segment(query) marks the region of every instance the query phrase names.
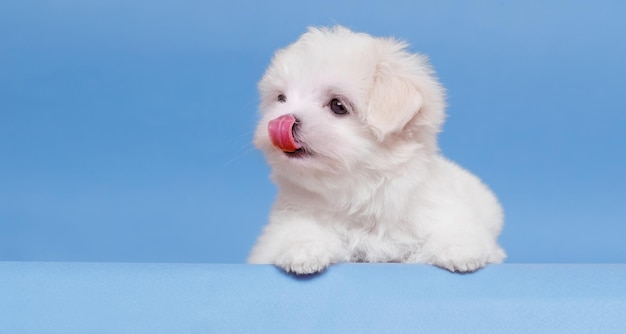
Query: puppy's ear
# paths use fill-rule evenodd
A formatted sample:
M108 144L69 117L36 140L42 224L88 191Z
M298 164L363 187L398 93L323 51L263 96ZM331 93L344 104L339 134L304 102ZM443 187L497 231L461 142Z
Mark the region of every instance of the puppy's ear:
M380 140L384 139L388 134L400 132L419 111L424 102L424 98L410 79L396 72L392 65L384 61L380 61L377 66L373 84L370 92L369 101L366 114L366 121L374 130Z

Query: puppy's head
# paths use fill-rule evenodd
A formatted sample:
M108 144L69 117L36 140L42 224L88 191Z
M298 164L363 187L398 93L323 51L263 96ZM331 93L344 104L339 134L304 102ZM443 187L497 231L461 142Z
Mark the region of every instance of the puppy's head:
M390 171L421 154L427 154L437 151L436 136L444 120L444 93L424 56L407 52L406 44L389 38L377 38L338 26L333 28L312 28L293 44L277 52L259 85L261 118L256 131L254 142L265 154L275 174L292 175L292 178L354 175Z

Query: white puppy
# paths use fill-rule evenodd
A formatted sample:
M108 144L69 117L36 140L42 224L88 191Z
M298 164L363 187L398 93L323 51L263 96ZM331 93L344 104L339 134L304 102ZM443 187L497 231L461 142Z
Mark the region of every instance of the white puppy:
M254 140L255 145L263 151L272 169L272 177L279 191L269 222L249 257L249 263L274 264L289 272L308 274L324 270L329 264L347 261L421 263L433 264L457 272L475 271L488 263L500 263L506 255L496 242L503 223L502 209L491 191L476 177L440 155L436 138L445 117L444 90L435 77L426 57L406 51L407 44L390 38L377 38L338 26L333 28L312 28L293 44L277 52L259 85L261 98L260 109L262 118L258 125Z

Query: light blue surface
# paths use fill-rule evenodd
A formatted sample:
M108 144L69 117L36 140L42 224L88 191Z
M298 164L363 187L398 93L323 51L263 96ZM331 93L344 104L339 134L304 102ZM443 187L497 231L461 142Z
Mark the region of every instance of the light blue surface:
M323 275L301 279L286 275L271 266L185 264L0 263L0 332L5 333L602 333L623 333L626 323L626 265L506 265L492 266L473 274L459 275L429 266L386 264L348 264L335 266Z
M502 241L511 262L626 262L626 148L624 85L626 77L626 2L620 1L296 1L206 1L76 0L42 1L4 0L0 2L0 260L77 261L243 262L265 221L275 193L262 157L250 144L256 118L256 85L274 50L294 41L309 25L341 24L370 34L405 38L415 50L428 54L449 92L449 118L440 139L444 154L481 176L498 193L508 215Z

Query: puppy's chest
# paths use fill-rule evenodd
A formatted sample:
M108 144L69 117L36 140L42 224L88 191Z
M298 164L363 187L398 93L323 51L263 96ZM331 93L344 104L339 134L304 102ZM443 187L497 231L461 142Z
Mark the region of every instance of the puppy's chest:
M409 258L419 251L421 247L421 243L419 236L408 226L396 226L393 228L383 228L379 227L371 228L363 228L355 227L343 229L338 231L343 242L350 254L351 261L358 262L402 262Z

